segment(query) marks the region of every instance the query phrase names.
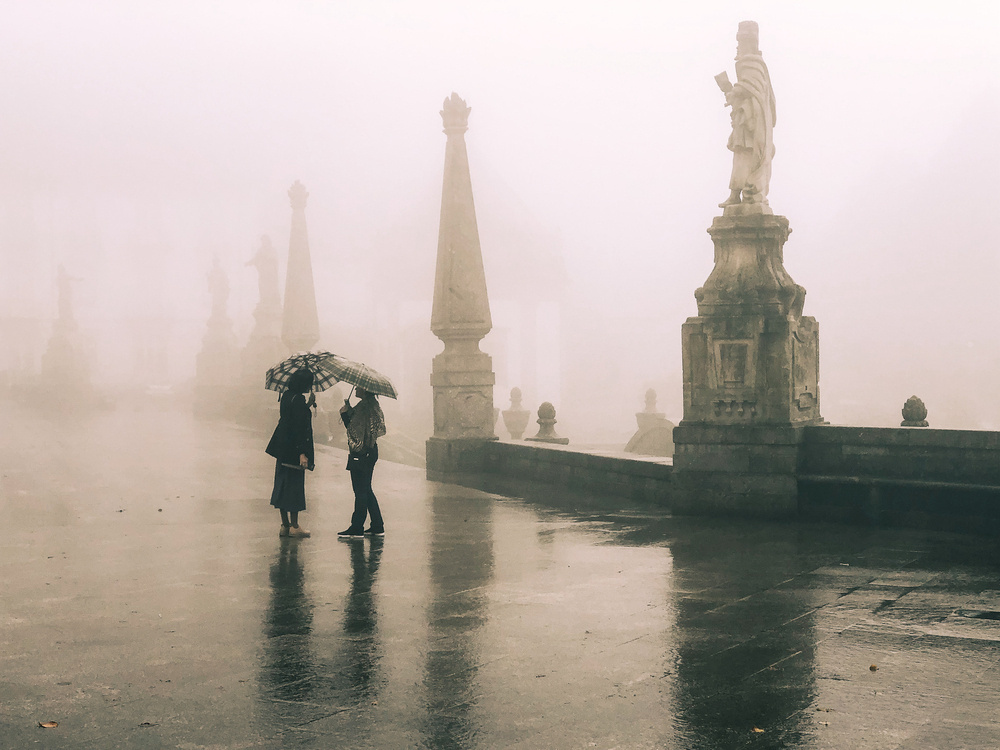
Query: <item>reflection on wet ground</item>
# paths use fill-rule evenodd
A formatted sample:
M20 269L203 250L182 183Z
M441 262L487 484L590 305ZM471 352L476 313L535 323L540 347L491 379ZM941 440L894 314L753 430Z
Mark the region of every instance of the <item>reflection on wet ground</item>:
M309 540L278 538L278 515L268 505L272 470L258 434L166 413L118 412L56 425L4 407L0 507L8 538L0 553L0 743L3 747L446 748L914 748L993 747L1000 732L994 709L1000 674L1000 588L998 547L987 540L918 532L670 518L652 508L615 505L605 499L476 477L460 485L427 482L417 469L381 462L374 478L387 521L386 539L338 540L352 508L350 485L340 454L325 451L307 485ZM36 727L47 719L60 722L56 730Z

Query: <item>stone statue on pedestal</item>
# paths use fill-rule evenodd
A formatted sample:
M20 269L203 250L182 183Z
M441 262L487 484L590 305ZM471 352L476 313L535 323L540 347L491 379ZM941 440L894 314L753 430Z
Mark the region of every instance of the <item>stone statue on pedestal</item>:
M255 267L258 273L259 307L280 307L281 303L279 285L278 261L277 254L268 236L264 235L261 239L261 244L254 256L245 265Z
M744 209L741 213L754 212L769 213L767 197L771 172L771 164L775 151L773 143L773 127L776 121L775 99L767 67L758 47L758 24L752 21L740 22L737 35L736 84L731 84L725 72L716 75L716 81L725 94L727 106L731 106L732 132L727 145L733 153L733 165L730 183L730 196L719 206L727 209L742 204L747 206L754 205L757 209Z
M216 256L211 269L207 275L209 289L212 299L212 318L225 318L229 293L230 292L228 279L220 264L218 256Z
M194 409L197 414L207 416L218 416L227 412L229 406L227 400L239 377L239 357L235 334L227 310L227 306L230 288L227 276L216 255L211 269L207 275L208 286L212 301L212 311L207 323L201 349L196 358L195 398Z
M821 424L819 376L819 327L815 318L803 314L806 290L795 282L784 266L784 245L791 231L788 219L773 213L767 202L773 150L774 99L767 68L757 47L757 23L745 22L739 24L735 86L721 73L716 79L732 109L733 130L728 146L734 154L730 196L708 230L714 244L714 268L702 287L695 291L699 315L687 319L682 328L684 418L674 431L673 512L728 513L779 517L793 515L797 508L797 460L805 426Z

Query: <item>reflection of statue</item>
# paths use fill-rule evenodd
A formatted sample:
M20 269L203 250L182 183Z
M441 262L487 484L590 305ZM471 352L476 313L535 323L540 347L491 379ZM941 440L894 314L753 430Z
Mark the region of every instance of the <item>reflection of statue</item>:
M253 258L245 264L256 267L258 274L259 301L262 306L271 307L280 306L280 298L278 272L278 263L277 254L271 243L270 239L266 235L261 237L261 245Z
M775 151L773 143L773 127L776 120L775 101L767 67L758 49L758 24L752 21L740 22L737 35L736 84L732 85L724 72L715 77L726 96L726 105L731 107L732 132L727 147L734 152L730 184L731 194L721 207L744 203L766 205L771 171L771 162Z
M218 257L216 255L212 269L208 274L208 282L209 288L212 298L212 317L226 317L226 309L229 293L229 285L227 277L220 264Z

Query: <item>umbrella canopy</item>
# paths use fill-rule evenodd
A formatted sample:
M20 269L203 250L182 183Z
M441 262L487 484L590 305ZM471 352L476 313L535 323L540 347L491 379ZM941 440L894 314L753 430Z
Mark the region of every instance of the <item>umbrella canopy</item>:
M398 396L396 390L389 378L362 363L355 362L336 355L331 355L331 360L325 364L337 379L374 394L386 396L394 399Z
M329 368L326 364L335 358L335 354L325 351L303 352L292 355L268 370L266 374L265 388L281 393L287 389L287 383L292 374L301 369L308 369L313 372L314 376L313 390L318 392L326 390L336 383L339 379Z
M292 374L299 369L310 369L314 375L313 391L325 391L337 382L345 382L374 394L397 398L396 389L388 378L375 370L361 363L355 362L326 351L300 353L290 356L267 371L265 383L265 388L279 392L286 390L288 381Z

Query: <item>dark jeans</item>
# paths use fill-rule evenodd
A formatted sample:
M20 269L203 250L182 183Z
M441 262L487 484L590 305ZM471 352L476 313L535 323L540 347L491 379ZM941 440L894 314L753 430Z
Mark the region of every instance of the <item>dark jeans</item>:
M369 514L371 518L371 528L377 531L383 530L384 524L377 499L371 485L374 467L377 457L377 452L371 461L352 462L350 470L352 484L355 495L355 506L351 521L351 528L357 530L363 530L366 518Z

